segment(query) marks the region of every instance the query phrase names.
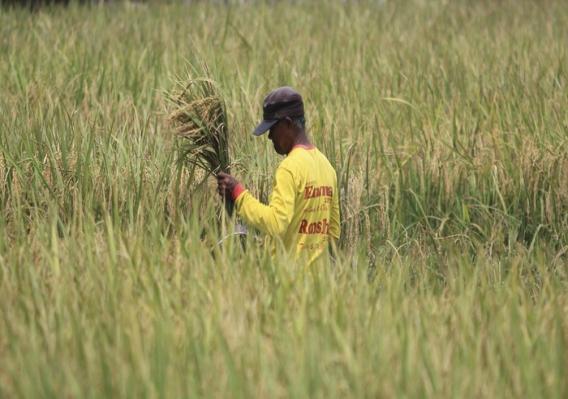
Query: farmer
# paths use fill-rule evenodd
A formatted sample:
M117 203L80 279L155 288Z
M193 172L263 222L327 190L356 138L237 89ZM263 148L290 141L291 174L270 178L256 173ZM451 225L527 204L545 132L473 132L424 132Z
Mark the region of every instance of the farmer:
M339 196L335 170L327 159L310 141L306 134L303 101L301 95L290 87L281 87L268 94L263 103L263 121L255 128L253 135L259 136L269 131L268 137L272 142L277 153L286 156L276 170L273 189L268 205L262 204L240 183L233 176L220 172L217 177L219 195L235 202L237 213L247 223L272 237L276 242L280 242L289 253L293 254L295 259L301 259L310 264L320 256L330 245L334 246L340 232Z

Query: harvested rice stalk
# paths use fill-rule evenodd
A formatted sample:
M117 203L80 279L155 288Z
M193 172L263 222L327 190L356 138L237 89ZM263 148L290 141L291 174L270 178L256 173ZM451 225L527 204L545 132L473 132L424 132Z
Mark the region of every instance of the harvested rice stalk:
M225 104L214 81L208 78L192 78L190 75L186 81L178 81L174 90L166 96L172 108L169 117L177 135L180 154L179 161L186 165L196 166L214 175L221 171L230 173L229 140L229 134ZM229 215L232 215L234 205L232 201L225 201L225 207Z

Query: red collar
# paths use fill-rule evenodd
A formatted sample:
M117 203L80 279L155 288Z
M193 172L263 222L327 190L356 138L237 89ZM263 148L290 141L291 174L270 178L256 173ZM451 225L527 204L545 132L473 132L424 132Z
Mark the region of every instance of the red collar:
M294 145L292 149L301 148L308 150L313 149L316 147L312 144L309 145L297 144L298 145Z

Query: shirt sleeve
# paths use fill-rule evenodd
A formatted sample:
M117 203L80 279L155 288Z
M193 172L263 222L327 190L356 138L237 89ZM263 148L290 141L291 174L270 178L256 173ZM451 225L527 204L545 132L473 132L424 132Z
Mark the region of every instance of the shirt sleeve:
M291 172L283 167L279 167L276 171L273 190L268 205L263 204L259 201L247 190L241 191L235 200L238 215L243 218L246 223L255 227L261 231L272 236L277 237L281 236L286 232L293 217L296 194L296 190L293 177Z
M330 219L330 235L339 240L341 230L340 225L340 214L339 195L339 191L337 185L337 178L336 180L335 189L332 195L332 203Z

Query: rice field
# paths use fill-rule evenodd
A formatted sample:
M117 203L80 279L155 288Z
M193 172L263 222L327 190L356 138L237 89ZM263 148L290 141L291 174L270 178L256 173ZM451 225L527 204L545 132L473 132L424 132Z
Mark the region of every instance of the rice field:
M74 397L263 397L325 398L332 397L495 397L566 398L568 394L568 7L564 0L444 1L331 1L262 2L117 3L37 9L0 8L0 398ZM244 240L231 236L236 220L227 217L215 191L215 180L204 171L179 162L181 147L169 120L168 95L180 79L204 73L205 63L226 105L231 171L259 198L267 200L278 158L267 139L250 134L262 114L262 98L274 87L291 84L305 97L309 135L337 170L341 192L342 229L339 258L308 269L291 261L284 252L273 258L263 236L251 229Z

